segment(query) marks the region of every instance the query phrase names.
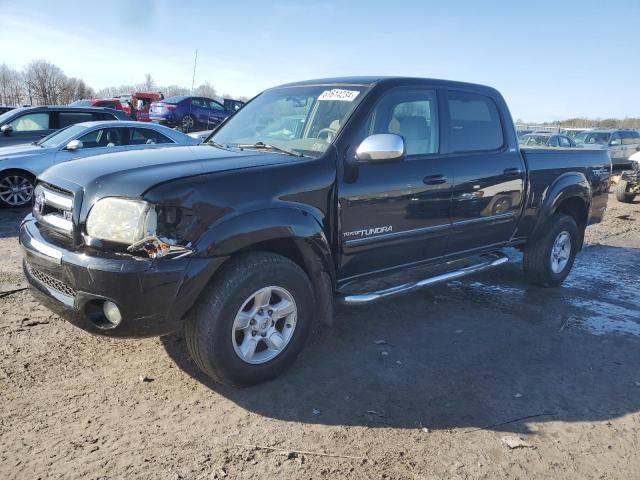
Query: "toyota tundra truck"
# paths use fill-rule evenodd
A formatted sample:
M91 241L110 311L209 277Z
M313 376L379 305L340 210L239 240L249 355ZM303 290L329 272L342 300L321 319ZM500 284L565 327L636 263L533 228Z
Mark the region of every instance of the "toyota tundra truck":
M218 382L239 387L275 377L295 361L314 322L331 323L335 301L356 307L508 263L507 247L523 251L523 276L543 288L557 286L566 278L583 243L586 226L601 221L607 204L611 163L607 151L576 149L519 149L511 115L500 92L485 86L441 80L389 77L354 77L297 82L266 90L211 133L202 145L109 154L52 166L36 180L33 210L21 224L19 236L24 252L24 273L34 295L54 312L87 332L114 337L157 336L183 330L188 351L199 368Z

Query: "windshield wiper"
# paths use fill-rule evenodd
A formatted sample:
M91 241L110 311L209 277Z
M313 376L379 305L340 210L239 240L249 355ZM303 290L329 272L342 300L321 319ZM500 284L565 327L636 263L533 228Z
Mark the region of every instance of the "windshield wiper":
M209 140L209 141L203 143L209 145L210 145L217 148L228 150L229 147L225 145L219 143L213 140Z
M304 155L300 153L293 150L280 147L271 144L267 144L261 141L259 141L253 144L239 144L235 146L241 150L247 149L270 150L298 157L303 157Z

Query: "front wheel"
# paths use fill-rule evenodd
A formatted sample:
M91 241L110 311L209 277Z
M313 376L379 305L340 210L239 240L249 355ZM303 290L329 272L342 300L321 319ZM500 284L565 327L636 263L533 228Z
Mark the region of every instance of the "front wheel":
M629 183L627 180L621 179L618 184L616 190L616 197L618 201L626 203L631 203L634 199L636 195L635 193L629 191Z
M534 242L524 249L523 266L526 279L532 283L546 287L560 285L568 275L574 262L579 246L579 233L577 225L573 218L565 214L557 213L551 216L545 233Z
M310 281L304 271L289 259L272 253L257 252L242 255L229 261L206 289L186 320L185 333L187 347L191 356L201 370L218 382L233 386L254 384L277 376L292 364L304 345L310 329L314 308L314 297Z
M9 208L22 207L30 205L32 200L33 195L34 181L33 176L25 172L13 171L9 171L0 175L0 206Z

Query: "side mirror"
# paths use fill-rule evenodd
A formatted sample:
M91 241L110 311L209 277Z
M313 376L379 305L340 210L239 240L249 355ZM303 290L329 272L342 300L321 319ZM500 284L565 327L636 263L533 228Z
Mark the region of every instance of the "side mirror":
M374 134L364 139L357 149L355 155L357 162L399 161L405 158L406 153L405 142L402 136L394 134Z
M0 127L0 132L3 134L8 136L9 135L13 132L13 128L11 125L5 124Z
M65 146L65 150L70 151L75 151L83 148L83 144L84 143L79 140L72 140Z

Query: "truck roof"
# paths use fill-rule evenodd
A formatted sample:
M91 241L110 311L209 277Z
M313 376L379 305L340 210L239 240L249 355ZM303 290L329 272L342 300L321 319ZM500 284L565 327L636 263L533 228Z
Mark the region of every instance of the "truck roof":
M339 77L315 79L295 82L280 85L273 88L279 88L295 86L314 85L348 85L371 86L378 84L416 84L427 83L431 85L446 87L444 86L490 91L498 93L494 88L485 85L463 82L440 79L414 77L392 76L352 76L350 77Z

